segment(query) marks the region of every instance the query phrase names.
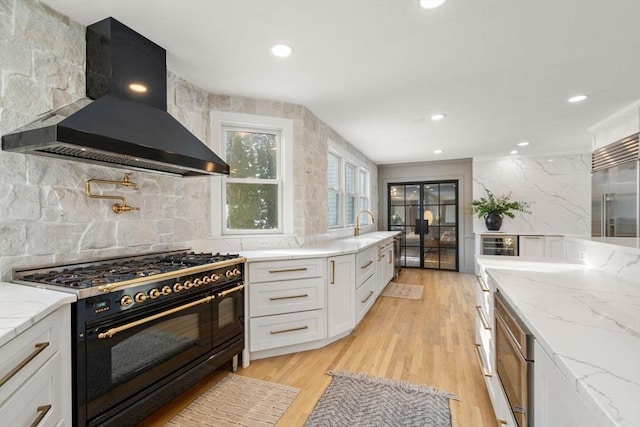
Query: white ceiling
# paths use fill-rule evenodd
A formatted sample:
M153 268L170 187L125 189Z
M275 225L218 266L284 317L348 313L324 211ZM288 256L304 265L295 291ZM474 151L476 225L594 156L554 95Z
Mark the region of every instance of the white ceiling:
M591 151L587 128L640 97L640 0L450 0L438 9L424 10L413 0L43 0L53 8L86 26L110 15L167 49L168 69L210 92L276 100L304 105L378 164L501 155L518 148L521 155L548 155ZM292 45L295 54L285 60L271 56L269 47L277 42ZM591 96L581 104L568 104L567 97L583 93ZM448 116L436 123L428 118L439 111ZM525 140L531 145L519 149L515 143ZM443 154L435 155L433 149L443 149Z

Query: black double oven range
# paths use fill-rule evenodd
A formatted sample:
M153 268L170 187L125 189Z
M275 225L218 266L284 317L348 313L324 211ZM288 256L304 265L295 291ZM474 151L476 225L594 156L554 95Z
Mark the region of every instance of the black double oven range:
M105 259L92 262L19 269L13 271L13 282L77 294L78 300L72 307L72 329L74 426L126 426L135 424L227 362L235 370L244 345L244 258L237 255L201 254L180 250L132 257Z

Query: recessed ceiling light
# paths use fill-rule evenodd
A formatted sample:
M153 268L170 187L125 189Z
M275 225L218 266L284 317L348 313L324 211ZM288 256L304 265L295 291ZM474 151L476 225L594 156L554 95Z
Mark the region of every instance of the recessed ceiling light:
M520 142L516 145L523 147L529 145L529 142L525 141L521 141L523 142Z
M431 9L436 8L440 6L445 3L446 0L420 0L419 3L422 8L427 9Z
M519 152L516 150L512 150L511 149L510 154L514 155L512 154L516 154Z
M573 103L575 103L583 101L587 99L588 97L588 95L577 95L568 99L568 102Z
M291 55L292 53L292 49L290 46L282 44L277 44L273 46L272 46L271 50L273 55L279 57L287 57Z
M438 121L443 119L447 116L444 115L446 114L438 113L433 115L429 118L434 121Z
M436 149L432 152L435 154L441 154L443 151L440 149Z
M554 160L555 159L552 158L548 159L548 162L553 162Z

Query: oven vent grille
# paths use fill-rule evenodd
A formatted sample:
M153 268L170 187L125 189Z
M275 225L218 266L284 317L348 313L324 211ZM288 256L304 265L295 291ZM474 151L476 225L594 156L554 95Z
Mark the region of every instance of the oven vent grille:
M640 159L639 152L639 139L640 133L638 133L611 144L607 146L594 151L592 155L592 172L594 172L632 161L636 161Z

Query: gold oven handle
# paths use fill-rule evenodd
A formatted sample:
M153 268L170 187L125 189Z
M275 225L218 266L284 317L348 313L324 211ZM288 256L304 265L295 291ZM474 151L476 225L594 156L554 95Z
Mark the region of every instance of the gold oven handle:
M147 317L124 325L113 328L98 334L98 338L101 339L111 338L118 333L143 324L166 316L178 312L201 304L208 303L216 297L212 295L181 306Z
M243 284L232 288L218 293L218 298L224 297L227 295L237 291L241 290L246 286Z

